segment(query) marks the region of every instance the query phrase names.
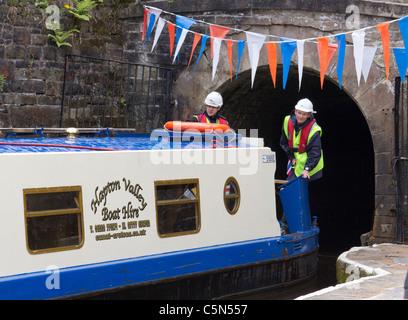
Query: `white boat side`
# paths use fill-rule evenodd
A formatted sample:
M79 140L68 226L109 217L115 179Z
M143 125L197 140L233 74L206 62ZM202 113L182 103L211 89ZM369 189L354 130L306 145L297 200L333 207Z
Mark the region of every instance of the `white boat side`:
M0 187L2 210L0 217L1 231L0 251L7 262L0 263L0 277L44 271L50 266L65 268L192 249L271 237L280 237L280 227L276 217L274 176L275 172L274 152L265 147L246 148L116 151L64 152L5 154L0 155L3 182ZM83 232L81 245L74 249L39 253L29 250L27 242L24 191L36 188L66 188L80 185L82 198ZM198 232L168 237L160 237L158 233L155 188L155 182L180 180L198 179L199 191L200 225ZM238 182L240 191L240 204L236 214L229 214L224 204L224 189L226 181L231 176ZM124 208L130 205L133 209L138 208L138 217L124 217ZM117 211L118 215L111 214L111 219L104 220L103 212Z

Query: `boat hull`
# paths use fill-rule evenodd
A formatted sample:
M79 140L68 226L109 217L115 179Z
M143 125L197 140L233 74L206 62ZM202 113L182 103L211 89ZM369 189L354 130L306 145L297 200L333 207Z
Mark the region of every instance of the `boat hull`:
M208 299L229 299L234 296L239 296L244 295L249 292L260 290L271 290L275 289L308 279L316 275L317 269L317 263L318 249L295 256L254 263L246 265L225 268L208 272L204 272L188 276L177 277L164 280L159 280L148 283L124 287L119 290L112 290L86 295L77 296L77 298L92 299L100 300L105 299L110 300L114 299L145 300L153 299L164 300L182 300L189 299L193 300Z

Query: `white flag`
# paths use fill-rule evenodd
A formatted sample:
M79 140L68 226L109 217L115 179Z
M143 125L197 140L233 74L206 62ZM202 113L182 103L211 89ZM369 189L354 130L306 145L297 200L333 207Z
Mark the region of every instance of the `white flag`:
M254 80L259 60L259 54L265 40L266 36L266 35L259 34L250 32L246 32L247 42L250 62L251 68L251 89L253 86Z
M174 57L173 62L174 63L177 56L183 43L184 43L188 30L183 28L182 31L182 32L178 41Z
M364 78L365 81L367 81L368 75L377 49L376 45L375 47L365 47L364 50L364 57L362 65L362 71Z
M303 66L304 48L304 40L299 40L297 41L298 65L299 84L299 92L301 88L302 75L303 73Z
M162 32L163 28L165 24L165 20L159 17L156 30L153 44L151 52L154 48L155 47L160 36Z
M219 61L220 51L222 40L221 38L213 38L213 55L214 53L213 60L213 66L212 75L212 79L213 81L216 73L217 67Z
M364 30L358 30L352 33L353 45L353 50L355 62L356 74L357 74L358 86L360 85L360 80L361 76L362 68L364 53L364 42L365 34Z

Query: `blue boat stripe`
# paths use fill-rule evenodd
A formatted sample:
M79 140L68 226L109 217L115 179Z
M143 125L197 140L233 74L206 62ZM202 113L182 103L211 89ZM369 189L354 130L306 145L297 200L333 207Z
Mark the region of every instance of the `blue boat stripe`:
M282 237L267 238L175 252L105 262L60 269L58 273L46 272L38 272L4 277L0 278L0 299L45 299L62 297L119 287L202 272L266 261L282 258L286 258L311 251L318 247L318 230L306 231L303 236L294 238L295 241L282 242ZM50 284L60 288L46 288ZM52 283L53 277L59 280Z

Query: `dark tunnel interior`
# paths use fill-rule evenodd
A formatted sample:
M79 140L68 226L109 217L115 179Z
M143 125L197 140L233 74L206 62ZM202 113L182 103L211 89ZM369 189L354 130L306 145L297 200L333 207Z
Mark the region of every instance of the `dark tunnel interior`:
M252 90L250 70L239 74L237 80L228 81L218 89L223 94L224 104L220 112L227 118L233 130L246 129L258 129L258 136L264 138L264 144L276 152L277 162L276 179L286 179L286 170L287 158L280 148L279 141L284 117L291 112L299 99L308 98L313 102L317 122L322 128L322 142L325 164L323 178L309 184L309 192L311 215L317 216L320 229L320 252L340 253L354 246L360 246L360 235L371 230L374 211L374 150L368 125L358 106L350 96L327 77L321 90L320 77L316 71L304 69L300 92L297 67L291 67L285 91L282 87L282 68L278 65L276 89L274 88L268 66L263 66L258 68Z

